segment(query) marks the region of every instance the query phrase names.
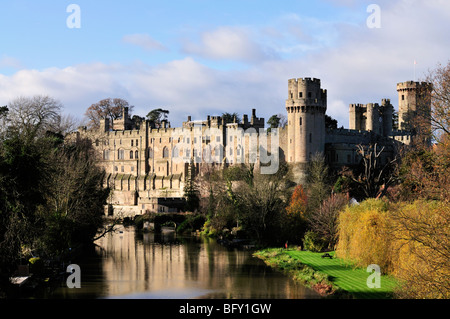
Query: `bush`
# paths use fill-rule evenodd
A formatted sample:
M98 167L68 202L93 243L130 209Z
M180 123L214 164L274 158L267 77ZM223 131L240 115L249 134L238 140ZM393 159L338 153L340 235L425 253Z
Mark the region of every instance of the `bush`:
M383 273L390 273L397 277L403 283L397 293L397 297L410 298L442 298L446 299L450 298L450 265L448 256L450 255L450 202L416 200L412 203L401 202L389 205L381 200L370 199L358 205L348 207L339 215L339 241L337 246L336 255L342 258L355 262L357 266L366 267L371 264L379 265Z
M308 231L305 235L303 241L304 248L309 251L314 252L320 252L325 248L326 244L319 236L318 234L312 231Z
M336 253L339 257L351 260L355 262L357 266L366 267L371 264L378 264L384 273L392 270L392 265L391 242L388 227L389 222L388 220L387 203L381 200L375 199L369 199L358 205L348 206L339 216L339 241L337 245Z

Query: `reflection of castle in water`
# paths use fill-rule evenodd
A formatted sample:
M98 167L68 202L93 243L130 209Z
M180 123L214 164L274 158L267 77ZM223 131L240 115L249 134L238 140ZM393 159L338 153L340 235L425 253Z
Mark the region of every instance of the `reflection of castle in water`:
M103 250L103 273L105 289L109 296L120 296L140 294L142 296L162 296L170 298L170 294L177 296L181 292L192 297L247 298L313 298L317 296L314 292L295 284L292 280L264 265L263 261L252 257L249 251L229 250L217 244L214 240L191 237L179 237L174 233L164 234L147 233L140 235L136 235L132 228L126 228L123 233L110 234L96 242Z

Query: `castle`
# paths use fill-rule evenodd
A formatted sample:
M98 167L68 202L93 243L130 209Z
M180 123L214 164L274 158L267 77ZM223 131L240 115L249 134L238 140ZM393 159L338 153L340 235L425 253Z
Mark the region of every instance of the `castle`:
M288 79L288 94L286 102L287 125L268 134L265 128L265 120L256 116L256 109L252 110L252 116L243 115L242 121L225 122L221 116L207 116L207 120L193 121L190 116L179 128L172 128L167 120L156 126L154 122L137 117L129 118L128 109L124 108L122 117L118 120L103 119L99 129L89 130L83 126L71 136L76 138L87 137L91 139L100 157L100 164L106 172L104 186L112 189L108 204L108 214L138 215L147 212L167 213L180 211L183 206L183 190L186 177L192 174L192 163L198 173L207 165L219 169L225 166L243 163L254 163L258 169L264 170L269 174L277 171L280 162L287 162L299 183L304 177L306 166L315 153L323 153L331 168L350 167L359 164L357 145L382 144L385 148L381 157L381 162L386 162L396 154L396 144L410 144L414 136L408 121L414 116L420 99L431 94L430 84L411 81L397 84L399 99L398 127L394 128L393 120L394 108L389 99L383 99L381 103L349 104L349 129L325 127L325 118L327 107L327 90L322 88L320 78Z

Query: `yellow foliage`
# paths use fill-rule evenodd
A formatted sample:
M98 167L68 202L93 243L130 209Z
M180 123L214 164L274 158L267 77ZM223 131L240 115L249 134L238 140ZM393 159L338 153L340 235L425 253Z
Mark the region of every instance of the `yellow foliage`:
M410 298L450 298L450 204L446 202L432 201L417 201L410 203L387 204L381 200L371 199L356 205L347 207L339 216L339 240L336 253L339 257L353 261L359 266L366 267L370 264L378 264L382 272L393 274L404 283L400 296Z
M371 264L375 264L379 265L384 273L389 272L392 266L391 263L388 230L388 215L385 202L375 199L370 199L358 205L349 206L339 215L339 241L337 246L336 253L340 257L352 260L359 266L366 267Z

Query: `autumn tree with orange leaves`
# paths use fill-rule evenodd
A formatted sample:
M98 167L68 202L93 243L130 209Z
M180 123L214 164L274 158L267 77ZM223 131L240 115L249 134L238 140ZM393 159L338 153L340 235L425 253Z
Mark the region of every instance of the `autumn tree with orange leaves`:
M306 193L302 185L297 185L291 197L289 204L286 208L286 215L285 224L286 236L287 240L291 243L300 243L303 237L306 230L307 222L307 218L306 214L307 210L307 198Z

